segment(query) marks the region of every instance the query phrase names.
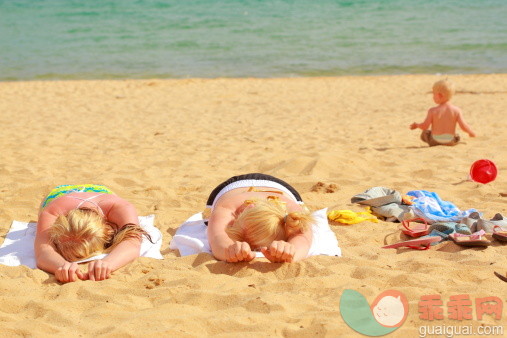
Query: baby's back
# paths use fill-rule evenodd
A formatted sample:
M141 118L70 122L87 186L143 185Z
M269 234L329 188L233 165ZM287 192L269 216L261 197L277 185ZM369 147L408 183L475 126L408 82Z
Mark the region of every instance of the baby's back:
M450 134L455 135L456 131L456 125L458 120L459 114L459 109L449 103L445 103L431 109L430 113L432 116L432 134L435 135Z

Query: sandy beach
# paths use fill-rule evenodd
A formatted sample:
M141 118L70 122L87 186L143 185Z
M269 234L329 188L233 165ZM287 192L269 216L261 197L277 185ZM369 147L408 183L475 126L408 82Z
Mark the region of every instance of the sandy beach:
M494 240L488 249L462 248L451 242L441 243L426 251L382 249L383 245L406 239L399 231L399 222L364 222L349 226L331 224L344 256L340 257L316 256L291 264L274 264L262 259L236 264L218 262L209 253L182 257L168 246L178 226L194 213L202 211L211 189L229 177L255 171L277 176L294 185L312 211L324 208L364 210L350 201L351 197L375 186L389 187L403 193L413 190L430 190L463 210L476 208L488 219L499 213L507 216L507 138L505 116L507 109L507 75L449 75L458 90L452 102L462 109L465 118L479 136L472 138L460 131L462 142L454 147L428 147L419 140L420 131L407 128L413 122L423 120L432 102L431 85L443 77L435 75L268 79L209 79L29 82L0 82L0 244L14 221L36 221L39 201L57 184L97 183L105 185L135 205L140 215L156 214L155 225L163 232L162 260L142 258L115 272L111 279L100 282L80 281L63 285L45 271L0 265L0 332L2 336L130 336L235 337L284 336L288 337L339 336L359 336L340 316L340 298L345 288L359 291L370 303L384 290L395 289L406 295L410 309L405 323L389 336L418 337L421 325L503 326L507 332L507 284L494 276L494 270L507 276L507 247ZM471 300L493 296L501 297L504 309L500 321L487 314L478 321L474 304L473 320L450 320L445 305L451 296L468 294ZM482 157L497 163L498 179L485 185L467 180L471 164ZM444 320L434 321L419 319L418 304L422 296L440 294L444 304Z

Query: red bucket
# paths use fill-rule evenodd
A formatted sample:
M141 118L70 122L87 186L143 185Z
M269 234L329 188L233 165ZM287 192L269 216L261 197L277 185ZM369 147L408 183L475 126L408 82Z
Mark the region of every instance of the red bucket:
M494 181L497 175L497 170L496 166L492 161L485 159L476 160L472 165L470 169L470 175L471 179L477 182L484 184Z

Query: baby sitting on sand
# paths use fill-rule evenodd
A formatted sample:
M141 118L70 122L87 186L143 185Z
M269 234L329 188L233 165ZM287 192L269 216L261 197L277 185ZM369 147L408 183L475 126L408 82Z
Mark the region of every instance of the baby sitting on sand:
M414 122L410 125L410 129L414 129L419 128L423 130L420 138L430 146L442 145L453 146L457 144L460 140L460 136L456 132L456 124L458 124L462 130L468 133L470 137L475 137L476 135L464 120L460 109L449 102L454 92L454 86L449 80L441 80L434 83L433 88L433 101L439 105L429 109L425 120L421 123ZM431 125L431 130L428 129Z

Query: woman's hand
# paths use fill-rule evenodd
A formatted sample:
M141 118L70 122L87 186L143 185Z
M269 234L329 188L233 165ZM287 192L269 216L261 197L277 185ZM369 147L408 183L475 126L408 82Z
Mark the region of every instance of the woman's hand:
M274 262L292 262L293 259L296 252L296 248L293 244L283 241L273 241L269 247L263 247L261 250L264 255L269 261Z
M92 281L99 281L104 280L110 278L112 272L112 268L110 263L107 261L99 259L100 260L94 260L88 263L88 279Z
M254 259L256 255L251 249L248 243L244 242L235 241L235 242L225 249L225 261L230 262L250 261Z
M63 283L74 282L78 279L84 280L87 279L85 275L80 271L79 266L77 263L73 262L74 263L66 262L63 265L58 268L55 272L55 276L58 281Z

